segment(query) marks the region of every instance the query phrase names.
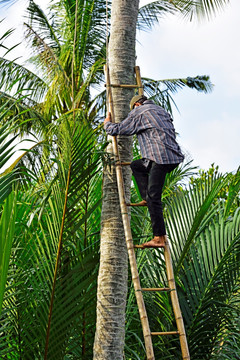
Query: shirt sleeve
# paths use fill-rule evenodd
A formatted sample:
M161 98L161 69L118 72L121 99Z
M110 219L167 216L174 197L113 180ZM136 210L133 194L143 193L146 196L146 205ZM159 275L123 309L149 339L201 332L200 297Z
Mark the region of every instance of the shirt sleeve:
M104 128L107 134L112 135L110 136L123 135L130 136L135 134L139 131L138 126L138 118L131 115L127 115L129 116L120 123L116 123L108 122L104 125Z

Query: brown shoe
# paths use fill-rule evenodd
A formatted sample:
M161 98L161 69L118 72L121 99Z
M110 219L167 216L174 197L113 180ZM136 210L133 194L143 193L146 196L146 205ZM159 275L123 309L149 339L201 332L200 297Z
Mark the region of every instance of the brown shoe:
M129 206L147 206L147 201L145 200L143 200L138 203L131 203L127 205Z
M165 235L163 236L154 236L154 238L148 242L147 242L143 244L142 245L143 248L164 248L166 243L166 237Z

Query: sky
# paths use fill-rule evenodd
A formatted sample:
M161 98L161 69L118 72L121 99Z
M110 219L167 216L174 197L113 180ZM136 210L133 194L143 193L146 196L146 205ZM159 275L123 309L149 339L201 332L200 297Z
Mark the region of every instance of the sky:
M229 4L213 18L209 21L191 22L179 17L171 15L160 19L159 25L155 26L152 31L137 33L137 58L136 62L140 67L142 76L152 78L157 80L202 75L209 75L214 87L213 92L209 94L199 93L195 90L185 88L173 97L180 111L174 110L174 122L176 130L179 135L178 140L187 157L193 159L193 165L206 170L213 164L218 165L221 172L236 171L240 163L240 113L239 109L240 101L240 93L238 89L240 77L240 49L239 45L240 29L239 15L240 11L240 0L231 0ZM11 38L12 43L20 42L23 29L21 25L27 0L20 0L10 7L0 7L0 18L6 18L0 26L0 35L6 29L13 27L18 29ZM26 54L25 48L22 44L17 53ZM46 0L36 1L43 6L47 4ZM141 0L140 6L150 1Z

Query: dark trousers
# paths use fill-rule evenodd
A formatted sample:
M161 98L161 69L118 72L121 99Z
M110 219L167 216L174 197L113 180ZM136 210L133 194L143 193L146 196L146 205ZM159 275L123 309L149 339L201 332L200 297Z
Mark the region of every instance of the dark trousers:
M142 159L131 162L131 168L140 192L142 199L147 201L147 204L149 211L151 219L153 231L153 236L161 236L166 235L166 231L163 216L162 203L161 199L162 191L166 175L168 173L178 166L178 164L158 164L151 160L147 167L143 165L143 160Z

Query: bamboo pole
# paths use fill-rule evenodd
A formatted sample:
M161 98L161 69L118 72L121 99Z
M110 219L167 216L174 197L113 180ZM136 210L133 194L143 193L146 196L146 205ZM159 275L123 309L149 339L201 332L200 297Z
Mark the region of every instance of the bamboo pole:
M140 70L139 66L135 66L135 71L137 84L139 89L139 95L143 95L144 94L143 87L141 79Z
M132 163L130 162L122 162L118 163L115 163L115 166L128 166Z
M183 359L186 360L190 360L190 356L188 346L182 315L178 299L175 282L173 269L170 250L168 240L167 240L165 245L164 252L165 259L167 275L169 287L172 291L170 293L173 308L176 321L176 323L179 335L180 343L182 354Z
M127 247L129 260L134 288L140 316L140 318L142 325L145 344L147 359L150 360L155 360L150 329L146 310L142 293L141 288L137 266L131 231L130 221L128 213L128 208L126 204L125 198L124 181L123 183L122 166L116 166L116 174L119 194L120 206ZM105 73L107 88L107 95L109 106L109 110L112 116L112 121L115 122L114 114L114 110L110 79L109 69L107 65L105 65ZM119 151L118 149L117 138L113 136L113 150L115 157L115 162L120 163Z
M154 291L159 292L157 291L164 292L168 292L172 290L169 288L143 288L140 290L145 291L152 291L156 292Z
M112 88L131 88L129 89L137 88L141 88L137 85L127 84L113 84L107 85L107 84L104 86L110 86Z
M171 335L175 335L180 333L177 331L170 331L168 332L153 332L151 333L153 337L154 336L160 336Z

